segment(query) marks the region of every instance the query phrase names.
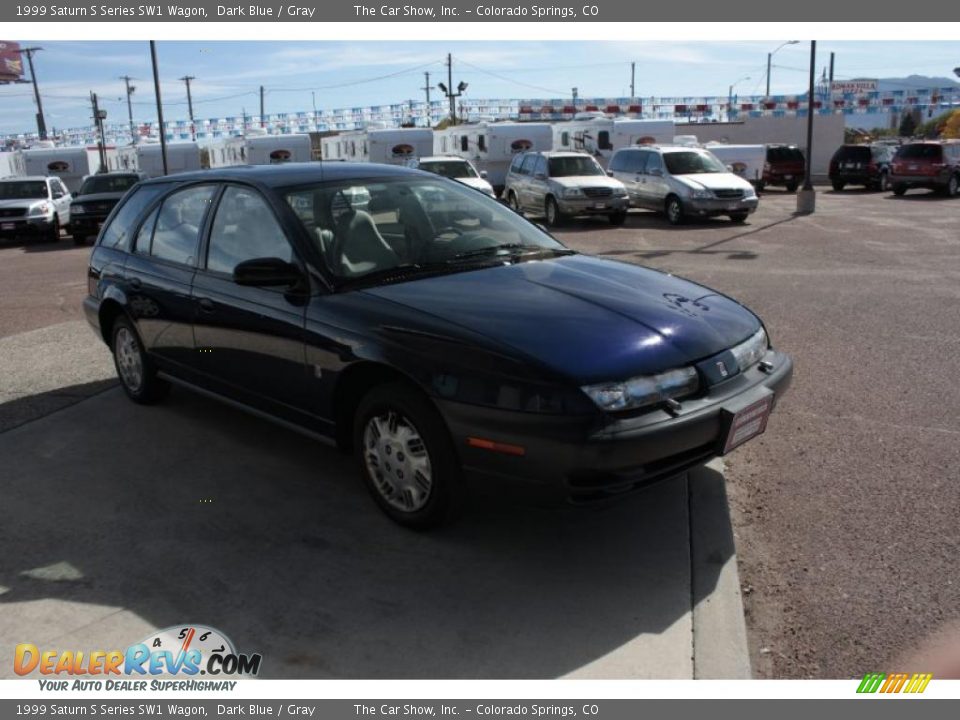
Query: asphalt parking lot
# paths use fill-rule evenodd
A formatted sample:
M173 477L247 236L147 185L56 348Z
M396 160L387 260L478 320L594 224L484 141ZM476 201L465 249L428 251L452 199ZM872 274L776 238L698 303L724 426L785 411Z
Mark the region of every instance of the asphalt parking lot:
M543 510L483 497L459 526L433 535L414 535L384 522L354 480L349 460L298 436L180 391L155 410L133 407L113 384L109 356L79 318L87 254L65 238L57 246L0 244L0 355L7 371L0 392L0 454L5 457L4 520L0 528L0 583L0 653L15 629L63 646L95 636L101 646L132 642L152 629L191 620L221 626L241 646L274 658L273 677L686 677L712 674L697 670L697 614L715 598L741 599L729 584L732 547L723 547L725 497L692 515L689 499L721 478L714 469L660 486L599 512ZM759 677L852 677L885 668L915 640L960 615L957 559L960 548L960 386L954 381L960 344L960 202L912 192L903 198L856 191L820 191L814 216L794 217L795 196L771 191L745 226L718 220L674 228L652 213L635 211L620 229L599 219L572 224L556 234L577 250L673 271L732 295L762 315L776 345L796 358L795 382L762 435L724 460L753 671ZM705 546L690 542L700 527L721 525ZM713 568L697 574L698 554Z

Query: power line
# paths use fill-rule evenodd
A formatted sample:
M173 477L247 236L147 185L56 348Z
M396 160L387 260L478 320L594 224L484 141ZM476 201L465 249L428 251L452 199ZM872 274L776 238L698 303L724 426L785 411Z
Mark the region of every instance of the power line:
M515 80L484 69L462 60L458 58L457 62L473 69L483 74L491 76L506 82L550 93L559 96L563 96L565 92Z
M341 83L329 85L291 88L271 88L269 92L305 92L329 89L334 89L369 83L392 78L420 71L426 68L433 67L444 63L441 61L434 61L391 73L378 76Z

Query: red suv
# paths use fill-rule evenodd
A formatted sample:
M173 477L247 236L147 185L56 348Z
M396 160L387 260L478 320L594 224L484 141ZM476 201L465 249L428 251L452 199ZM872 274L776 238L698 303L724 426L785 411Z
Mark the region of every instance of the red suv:
M895 155L892 164L891 184L895 195L903 195L908 189L923 188L938 191L947 196L956 196L960 191L960 142L950 142L926 141L912 143L902 146Z
M766 151L766 160L763 171L762 180L758 188L762 190L765 186L784 186L788 192L794 192L804 180L805 174L805 159L802 151L795 146L782 144L768 144Z

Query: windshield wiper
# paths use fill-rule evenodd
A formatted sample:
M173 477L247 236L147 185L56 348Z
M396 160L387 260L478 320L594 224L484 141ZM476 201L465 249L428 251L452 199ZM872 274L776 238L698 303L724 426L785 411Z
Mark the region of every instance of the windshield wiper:
M551 248L533 244L515 243L505 243L498 245L494 245L458 253L446 262L452 263L463 260L491 255L515 256L521 254L536 254L549 252L558 255L565 255L576 254L576 251L565 248ZM501 253L499 251L509 251Z

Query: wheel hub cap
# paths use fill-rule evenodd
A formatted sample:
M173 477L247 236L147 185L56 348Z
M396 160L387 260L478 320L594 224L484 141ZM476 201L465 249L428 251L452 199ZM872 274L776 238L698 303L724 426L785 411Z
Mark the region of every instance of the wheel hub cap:
M364 430L364 462L378 492L391 506L405 512L414 512L423 508L429 500L432 487L432 473L430 459L426 446L418 431L408 419L394 411L388 411L369 420Z
M118 369L121 379L130 391L136 392L140 389L143 379L143 369L141 356L137 341L132 332L126 328L121 328L118 332L116 338L116 347L115 351Z

